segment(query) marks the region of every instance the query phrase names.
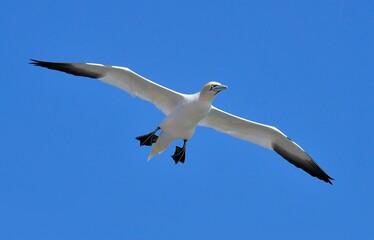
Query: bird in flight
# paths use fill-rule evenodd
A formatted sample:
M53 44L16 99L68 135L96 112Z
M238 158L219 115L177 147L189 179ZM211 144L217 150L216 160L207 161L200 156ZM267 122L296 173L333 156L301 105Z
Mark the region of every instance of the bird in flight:
M152 146L151 152L148 158L149 160L156 154L163 152L174 140L183 139L183 147L177 146L175 151L172 157L176 164L185 162L187 141L193 136L197 126L203 126L212 128L216 130L253 143L274 151L280 155L289 162L297 167L302 169L311 175L331 184L333 179L298 145L275 127L270 126L255 122L233 115L213 106L212 103L216 96L222 91L228 89L228 87L217 82L207 82L199 92L192 94L185 94L174 91L158 84L145 78L125 67L112 66L100 64L86 63L50 62L35 60L31 59L31 64L49 69L61 71L70 74L97 79L121 89L134 96L141 98L154 104L157 108L163 112L166 116L156 128L152 132L136 137L139 141L141 146Z

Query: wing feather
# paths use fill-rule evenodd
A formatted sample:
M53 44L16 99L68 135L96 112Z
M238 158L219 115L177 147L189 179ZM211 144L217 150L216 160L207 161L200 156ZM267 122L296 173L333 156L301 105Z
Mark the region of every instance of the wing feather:
M270 126L247 120L228 113L212 106L212 109L206 118L204 118L198 125L209 127L219 131L233 136L256 144L274 151L283 157L289 162L297 167L302 169L311 175L331 184L333 179L324 172L318 165L303 149L275 127Z
M114 66L90 63L74 63L52 62L48 62L35 60L31 59L31 64L38 66L44 67L49 69L61 71L70 74L92 78L99 79L104 82L119 88L134 96L141 98L152 103L158 107L164 114L168 115L173 108L177 105L179 101L183 96L182 94L162 86L143 77L127 68Z

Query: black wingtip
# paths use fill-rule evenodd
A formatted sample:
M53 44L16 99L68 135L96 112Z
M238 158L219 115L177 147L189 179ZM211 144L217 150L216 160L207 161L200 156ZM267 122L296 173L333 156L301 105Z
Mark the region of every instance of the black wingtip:
M31 64L35 66L47 67L47 69L49 65L54 64L51 62L42 61L34 59L30 59L29 65L30 64Z
M310 160L309 164L305 164L307 163L302 159L296 156L291 154L277 145L278 144L274 144L273 146L273 150L280 155L289 162L297 167L302 169L312 176L332 185L334 184L330 181L334 179L329 176L313 159L309 157L311 159ZM309 156L308 154L305 155Z
M32 59L30 59L30 64L46 68L53 70L61 71L66 73L78 76L82 76L91 78L95 78L95 79L103 77L104 75L102 71L98 71L94 68L92 67L88 67L87 64L81 63L56 62L51 62L43 61Z
M335 179L328 176L328 178L326 182L327 182L332 185L333 185L332 181L335 180Z
M28 59L31 61L28 63L36 66L38 66L41 61L33 59Z
M35 66L46 67L48 67L49 62L42 61L34 59L30 59L29 65L30 64L31 64Z
M317 163L313 161L317 166L324 174L323 178L317 177L318 178L319 178L327 183L331 184L332 185L333 185L332 181L335 180L335 179L326 174L322 169L322 168L319 167Z

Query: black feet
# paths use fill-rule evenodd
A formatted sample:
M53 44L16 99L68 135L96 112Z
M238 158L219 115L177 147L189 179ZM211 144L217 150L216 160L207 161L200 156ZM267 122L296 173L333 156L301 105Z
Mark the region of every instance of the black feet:
M187 140L184 140L184 143L182 148L178 146L176 146L176 149L174 155L171 156L175 162L176 165L179 161L180 162L184 163L185 162L186 148L186 144Z
M147 146L152 146L152 144L156 142L158 137L154 134L146 134L148 135L144 135L136 137L136 139L140 141L140 146L146 145Z
M152 146L152 144L156 142L158 138L158 136L154 134L161 128L157 127L159 128L156 128L156 130L148 134L136 137L136 139L140 141L140 146L146 145L147 146Z

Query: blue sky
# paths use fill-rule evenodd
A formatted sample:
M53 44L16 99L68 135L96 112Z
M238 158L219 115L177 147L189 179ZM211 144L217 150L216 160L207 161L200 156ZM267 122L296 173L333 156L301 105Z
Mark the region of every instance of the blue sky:
M0 3L0 39L2 75L0 87L0 239L290 239L372 239L374 234L373 150L374 6L372 1L108 1L15 1ZM53 61L91 62L125 66L150 79L180 92L193 93L211 79L228 85L230 89L219 95L214 103L217 107L246 118L278 127L303 147L335 181L332 186L314 178L292 165L273 152L209 129L199 128L189 143L186 164L174 165L170 156L181 141L175 143L148 163L149 148L139 147L135 137L153 130L164 116L152 105L100 82L34 67L28 64L29 58Z

